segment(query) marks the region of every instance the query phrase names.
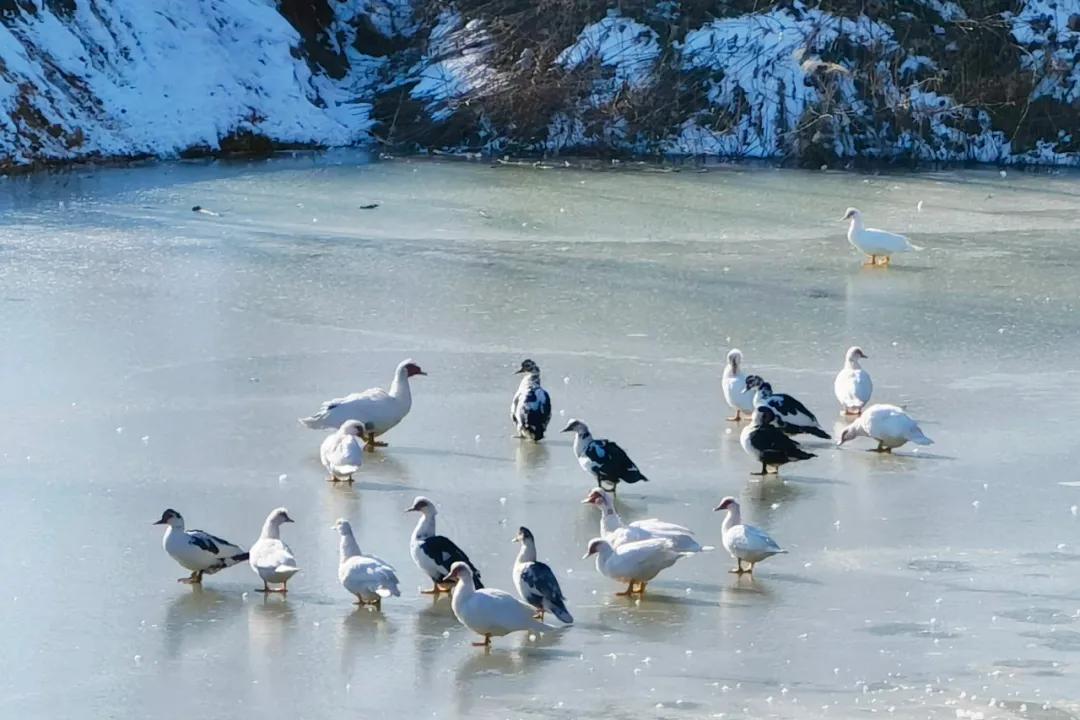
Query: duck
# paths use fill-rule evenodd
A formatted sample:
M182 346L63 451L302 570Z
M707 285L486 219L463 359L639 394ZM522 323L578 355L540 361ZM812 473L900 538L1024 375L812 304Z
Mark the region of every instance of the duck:
M164 511L160 519L152 524L166 526L162 541L163 550L183 567L191 572L190 576L179 578L177 582L187 584L200 585L204 575L210 575L248 560L249 554L242 547L198 529L186 530L183 517L176 511L170 508Z
M710 546L701 546L694 537L693 531L685 527L656 519L649 519L634 521L628 524L624 523L615 508L613 496L599 488L595 488L580 502L596 506L601 511L600 524L600 536L616 547L631 542L656 538L670 538L678 551L694 553L715 549Z
M543 438L551 417L551 407L550 394L541 386L539 366L530 359L525 359L515 374L525 374L513 398L511 408L511 417L516 429L518 438L527 438L537 443Z
M474 642L473 646L490 647L492 637L501 637L513 632L527 631L540 632L555 630L534 617L535 611L533 607L515 598L505 591L478 587L473 568L469 562L455 560L444 580L454 583L451 605L454 614L461 624L484 638L482 642Z
M422 496L417 496L405 512L418 512L422 514L413 532L410 543L410 552L416 566L432 580L432 589L420 591L424 594L438 595L449 591L447 578L454 563L459 562L465 563L470 568L470 577L478 590L483 588L479 571L465 553L453 541L436 533L437 508L431 500Z
M406 359L398 365L388 392L380 388L373 388L324 402L316 413L298 421L310 429L338 429L346 420L355 419L364 423L366 434L365 450L371 452L377 447L386 447L387 443L375 440L401 422L411 409L412 399L409 378L428 375L412 359Z
M869 256L867 266L881 265L889 266L893 254L922 250L923 248L912 244L905 236L877 229L865 227L861 212L857 208L849 207L841 220L851 220L847 235L850 244L860 251Z
M521 547L513 567L513 578L515 587L521 599L536 610L536 618L543 621L545 612L552 612L563 624L571 624L575 621L565 605L565 598L556 577L548 565L537 560L537 555L534 536L528 528L521 526L512 541L520 543Z
M363 438L368 434L365 425L361 420L345 420L339 429L325 438L320 447L320 460L329 474L329 480L333 482L344 481L352 482L354 474L359 471L363 463Z
M377 557L363 554L358 546L350 522L340 517L331 528L340 534L340 555L338 575L341 584L345 590L357 597L357 605L370 605L380 610L382 598L400 597L399 582L394 567Z
M753 401L755 408L766 406L772 410L777 426L789 434L808 434L825 439L830 439L830 435L822 428L815 415L799 401L792 396L780 393L773 393L771 384L758 375L751 375L746 378L746 388L744 392L754 392Z
M249 563L252 569L263 582L263 587L257 591L267 593L287 593L287 584L290 578L301 570L296 565L296 560L291 550L280 538L280 525L293 522L284 506L271 511L264 523L259 539L253 544L249 552ZM270 588L271 584L280 585L280 588Z
M870 374L860 366L859 360L869 358L859 346L853 346L848 349L845 355L844 365L837 375L834 382L834 393L845 415L859 415L870 399L873 390L873 386Z
M754 565L774 555L787 553L766 533L757 527L742 523L740 505L734 497L727 496L714 508L714 512L726 509L727 513L722 526L722 545L733 558L737 560L737 567L729 572L737 574L753 573ZM748 564L747 569L743 568L743 562Z
M648 480L629 457L624 450L613 441L605 439L594 439L585 423L576 419L571 419L561 432L575 432L573 450L581 467L595 478L599 487L614 493L619 482L634 483Z
M673 565L680 559L695 553L677 551L674 541L669 538L654 538L621 544L617 548L604 538L594 538L589 542L583 560L596 554L596 568L599 573L616 581L628 584L627 590L615 593L617 596L644 595L647 583L657 576L661 571Z
M734 416L727 418L728 421L740 422L743 413L750 417L753 410L753 396L745 392L746 374L742 369L742 352L738 349L733 349L728 352L722 376L722 390L725 401L735 412Z
M860 417L842 429L837 445L841 445L860 436L870 437L878 441L876 452L891 453L894 448L898 448L909 442L924 446L932 445L934 441L925 435L915 420L898 406L887 404L874 404L864 410Z
M790 462L804 460L816 457L816 455L802 450L798 442L792 439L775 424L775 414L769 406L759 406L754 412L750 425L743 429L740 435L740 443L745 452L762 465L761 473L754 472L750 474L765 476L768 472L768 466L778 467Z

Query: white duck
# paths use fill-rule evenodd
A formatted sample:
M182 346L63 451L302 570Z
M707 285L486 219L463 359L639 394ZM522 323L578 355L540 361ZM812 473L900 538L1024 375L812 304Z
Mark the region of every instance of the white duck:
M490 646L492 636L500 637L513 632L524 631L544 632L555 629L534 618L535 609L503 591L489 588L476 589L472 569L466 562L453 562L446 581L457 581L453 591L451 606L456 617L465 627L484 637L483 642L473 642L474 646Z
M726 418L730 421L741 421L743 412L750 416L754 408L753 395L745 392L746 388L746 374L742 369L742 352L737 349L733 349L728 352L722 378L722 391L726 402L735 412L734 416Z
M774 555L786 553L768 534L756 527L742 523L740 506L736 499L730 496L724 498L714 511L726 510L727 514L722 525L722 540L724 548L737 560L737 568L729 571L736 574L753 573L754 565ZM749 566L746 570L742 566L745 561Z
M861 416L843 429L837 444L841 445L860 436L867 436L879 441L875 452L890 452L895 448L900 447L910 441L919 445L930 445L934 442L924 434L916 421L899 407L887 404L874 404L864 410Z
M623 597L637 593L643 595L647 584L663 570L675 564L680 558L695 554L690 552L680 552L675 547L675 543L669 538L656 538L627 543L614 547L607 539L595 538L589 542L584 559L597 554L596 567L601 574L614 580L628 584L627 590L615 594ZM635 591L635 583L639 586Z
M343 519L338 519L331 529L337 530L341 535L338 579L346 590L356 596L358 605L372 605L380 609L383 597L400 597L399 582L393 567L377 557L363 555L355 539L350 523Z
M330 481L336 482L340 480L353 481L353 475L360 470L363 463L363 445L361 441L367 433L363 422L358 420L346 420L339 429L325 438L320 447L320 459L329 476Z
M708 546L701 546L693 536L694 532L685 527L656 519L649 519L634 521L628 524L624 523L615 508L612 495L596 487L580 502L596 506L601 511L600 526L601 537L609 542L615 548L627 543L656 538L667 538L673 541L678 551L693 553L714 549Z
M174 510L166 509L159 520L153 525L167 525L162 541L163 549L177 562L192 573L189 577L179 578L178 582L189 584L201 584L203 575L213 574L221 570L248 560L248 553L240 547L218 537L197 529L186 530L182 516Z
M300 570L290 549L280 538L280 524L294 522L289 516L285 508L277 508L269 514L264 524L259 538L249 551L249 563L255 573L263 580L264 587L258 591L267 593L276 592L287 593L287 583L292 576ZM269 584L281 584L281 589L271 589Z
M303 425L315 429L324 428L337 429L347 420L353 419L363 421L366 431L366 450L371 451L378 446L386 446L384 442L377 442L375 438L382 435L401 422L411 409L412 402L409 377L427 374L410 359L399 363L388 393L381 388L374 388L325 402L313 416L299 419Z
M892 254L922 250L921 247L913 245L905 236L873 228L866 228L863 221L861 212L855 208L848 208L843 218L851 221L847 236L851 245L870 257L868 265L878 265L878 258L882 257L882 264L888 265Z
M838 373L834 382L834 393L845 414L858 416L869 401L872 394L873 386L870 374L860 366L859 359L869 359L860 347L854 346L847 350L843 367Z

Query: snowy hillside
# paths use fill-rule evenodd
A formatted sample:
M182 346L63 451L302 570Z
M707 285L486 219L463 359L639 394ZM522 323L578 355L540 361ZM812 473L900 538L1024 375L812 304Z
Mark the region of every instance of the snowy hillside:
M865 4L844 2L706 3L696 0L623 3L619 12L603 4L460 0L143 0L0 0L0 166L103 157L164 156L301 145L334 146L382 141L398 146L551 153L583 150L786 158L809 164L841 162L853 158L1080 164L1080 0L1020 0L1012 2L925 0L879 4L873 16L851 10Z

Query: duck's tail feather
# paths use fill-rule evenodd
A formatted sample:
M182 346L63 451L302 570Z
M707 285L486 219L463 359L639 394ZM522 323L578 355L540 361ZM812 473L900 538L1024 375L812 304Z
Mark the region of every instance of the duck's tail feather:
M326 413L316 413L315 415L303 418L298 418L298 422L302 425L310 429L318 429L326 427L330 427L325 422Z
M567 609L562 601L560 600L556 603L551 603L551 611L563 624L572 624L574 620L571 614Z
M274 572L280 575L284 575L288 578L300 571L300 568L293 566L282 565L275 568Z
M933 440L924 435L920 428L915 427L911 434L910 441L916 444L925 446L934 444Z

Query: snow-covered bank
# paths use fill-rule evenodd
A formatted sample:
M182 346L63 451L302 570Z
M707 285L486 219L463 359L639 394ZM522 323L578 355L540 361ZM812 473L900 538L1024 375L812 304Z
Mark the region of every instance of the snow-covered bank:
M0 0L0 165L254 149L286 145L343 146L382 140L395 145L545 152L588 150L787 158L815 166L856 158L1080 165L1080 0L1022 0L1015 2L911 0L861 15L844 2L728 3L723 18L703 11L701 3L664 0L625 6L623 12L582 4L554 6L517 0L276 0Z

